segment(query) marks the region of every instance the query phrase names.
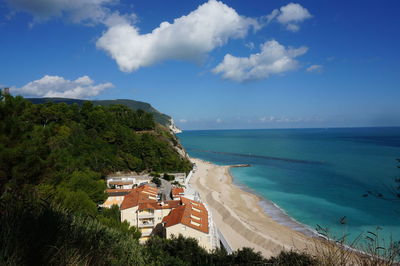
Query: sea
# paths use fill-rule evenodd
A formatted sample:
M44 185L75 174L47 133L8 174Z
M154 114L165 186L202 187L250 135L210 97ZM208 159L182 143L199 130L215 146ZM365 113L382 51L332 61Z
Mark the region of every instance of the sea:
M383 247L394 241L400 241L400 197L396 201L392 190L396 185L395 179L400 177L400 163L395 159L400 159L400 128L396 128L331 128L309 129L268 129L246 130L215 130L185 131L177 135L190 156L208 161L218 165L250 164L250 167L231 168L231 173L236 185L263 198L260 203L266 212L278 222L304 233L322 232L332 239L346 239L346 243L350 245L354 241L362 245L367 236L376 238Z

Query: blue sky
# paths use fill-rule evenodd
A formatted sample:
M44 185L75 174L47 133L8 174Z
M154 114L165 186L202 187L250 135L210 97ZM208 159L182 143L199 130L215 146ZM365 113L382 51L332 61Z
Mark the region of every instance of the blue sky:
M377 1L256 1L164 1L85 0L77 1L46 0L34 2L26 0L6 0L0 2L0 57L3 64L0 73L0 85L11 87L12 92L29 97L58 96L93 99L110 99L125 98L149 102L159 110L172 116L177 124L184 129L269 128L376 126L400 126L400 52L400 21L398 14L400 4L397 0Z

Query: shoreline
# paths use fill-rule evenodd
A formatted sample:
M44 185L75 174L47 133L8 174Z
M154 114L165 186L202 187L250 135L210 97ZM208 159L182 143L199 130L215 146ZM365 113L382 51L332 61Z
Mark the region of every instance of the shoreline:
M230 168L233 167L228 165L229 169L229 174L231 175L232 180L232 184L236 186L243 191L255 195L259 200L259 206L264 210L266 215L268 216L276 222L293 230L301 233L309 237L318 237L325 238L309 226L302 223L298 221L294 218L287 214L285 210L275 203L268 199L260 195L255 191L243 184L235 182L234 176L231 172Z
M283 250L310 250L314 246L316 238L320 235L290 217L285 212L272 202L268 201L242 185L236 184L230 170L231 166L221 166L196 158L190 158L192 162L197 165L197 170L193 175L189 183L200 195L202 199L209 207L212 213L217 228L221 231L225 238L234 250L245 247L250 247L262 253L265 257L276 256ZM275 213L288 224L278 222L276 217L273 217ZM289 222L302 230L295 230L288 225Z

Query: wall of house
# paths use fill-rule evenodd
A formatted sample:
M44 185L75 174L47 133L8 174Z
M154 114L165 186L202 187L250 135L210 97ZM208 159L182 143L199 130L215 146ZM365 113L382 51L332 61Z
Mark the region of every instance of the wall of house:
M121 221L125 221L125 220L129 222L131 226L137 226L137 214L136 212L138 208L138 206L136 206L134 207L122 210L121 211Z
M212 249L212 242L211 237L210 235L182 224L177 224L166 228L166 235L167 239L172 237L171 236L173 235L177 236L181 234L186 237L192 237L198 240L200 246L204 247L207 251Z
M107 185L107 187L111 187L110 182L117 181L117 182L124 181L132 181L132 185L125 185L122 187L128 189L132 188L133 184L137 183L136 182L136 178L129 176L117 176L115 177L107 177L106 181Z
M171 210L172 209L157 209L157 211L156 209L154 213L155 215L155 224L161 223L163 218L169 214Z

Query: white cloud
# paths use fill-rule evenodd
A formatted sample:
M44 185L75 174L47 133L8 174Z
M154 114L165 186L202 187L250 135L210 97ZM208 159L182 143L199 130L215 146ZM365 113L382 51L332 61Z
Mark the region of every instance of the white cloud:
M321 65L313 65L309 66L306 70L308 72L322 72L323 68L323 66Z
M86 23L97 23L102 22L107 19L111 12L106 6L111 5L118 2L120 0L6 0L10 7L17 9L17 10L27 12L33 15L35 23L46 20L52 17L64 17L75 23L85 22Z
M277 9L274 9L270 14L266 16L267 22L268 23L272 22L279 14L281 12Z
M180 119L179 122L182 123L187 123L187 120L185 119Z
M287 30L294 32L298 32L300 29L300 27L296 24L287 24L286 29L287 27Z
M229 54L226 54L223 61L216 67L212 70L216 74L221 74L223 78L241 82L244 81L257 80L267 78L273 74L283 73L298 68L298 61L293 58L303 55L308 49L307 47L291 48L286 48L275 40L271 40L264 43L261 47L261 53L252 54L248 57L236 57Z
M128 22L113 25L97 40L97 47L106 51L117 63L122 71L131 72L143 67L167 60L177 60L198 61L204 58L206 54L215 48L224 45L230 39L245 37L250 28L258 29L261 26L253 19L240 16L235 10L221 2L215 0L211 0L201 5L195 10L187 15L176 19L172 23L166 22L162 22L159 27L155 28L151 33L141 34L138 28Z
M216 119L216 123L221 123L222 121L222 119L218 118Z
M260 122L264 123L268 122L272 122L275 121L276 118L273 116L269 116L271 117L262 117L258 120L260 120Z
M40 79L30 82L20 88L13 87L10 91L14 94L20 94L26 96L56 97L75 98L83 98L95 96L102 92L103 90L108 89L115 86L111 83L94 84L94 81L90 77L86 76L79 77L75 80L67 80L59 76L54 76L46 75Z
M281 7L278 11L278 9L273 10L270 14L266 16L267 21L268 23L274 20L281 24L285 26L287 30L294 32L298 32L300 28L299 24L305 20L311 18L312 16L308 10L299 4L293 3L289 3L288 5Z
M255 44L253 42L249 42L244 45L251 50L253 50L255 48Z

